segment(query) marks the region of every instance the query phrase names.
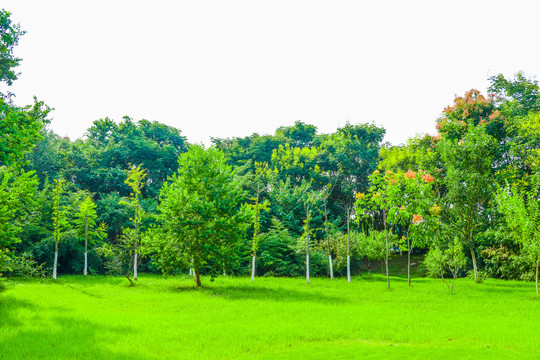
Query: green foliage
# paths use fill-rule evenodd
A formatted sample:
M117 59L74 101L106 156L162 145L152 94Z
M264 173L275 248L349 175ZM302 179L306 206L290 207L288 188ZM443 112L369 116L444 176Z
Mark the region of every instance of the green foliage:
M538 197L540 192L540 173L533 178L533 190L526 192L521 192L517 189L502 188L498 190L496 199L500 210L505 216L504 218L513 237L521 246L521 254L524 260L532 267L536 269L536 289L538 295L538 274L540 263L540 201Z
M434 244L430 249L424 260L424 264L428 272L428 275L434 277L440 277L445 283L445 275L450 273L452 277L451 289L453 290L455 280L458 276L460 271L466 264L466 259L463 250L463 245L456 237L454 240L444 244L438 243Z
M496 102L504 115L508 118L513 118L517 116L522 116L526 115L530 112L536 112L540 111L540 89L537 81L528 79L522 72L518 72L513 80L507 79L501 74L489 77L490 85L488 91L497 95Z
M16 163L21 160L24 154L34 146L41 136L41 128L50 121L46 118L51 110L48 106L34 98L34 106L18 107L8 102L4 98L0 97L0 132L2 135L0 138L0 165L11 165Z
M19 38L26 33L21 30L19 24L14 24L10 17L12 13L0 8L0 82L4 82L8 85L12 85L12 82L17 79L19 74L13 69L19 66L21 59L14 56L13 51L18 44Z
M0 272L9 270L8 261L13 255L11 251L16 243L20 242L20 235L31 212L35 203L34 196L37 186L37 179L33 172L26 172L4 166L0 166Z
M247 206L241 206L247 194L242 188L242 181L226 163L225 154L214 148L205 149L199 146L192 146L188 152L181 155L178 160L178 170L163 187L160 194L159 217L165 235L156 237L150 245L154 249L159 266L165 272L172 272L183 265L194 269L197 285L201 285L199 275L201 268L206 265L221 267L225 260L224 256L232 245L244 237L247 228L252 220L252 213Z

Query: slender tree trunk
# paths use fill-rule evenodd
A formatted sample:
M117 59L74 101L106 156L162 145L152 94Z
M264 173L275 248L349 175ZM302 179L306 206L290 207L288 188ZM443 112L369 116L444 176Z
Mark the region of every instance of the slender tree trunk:
M536 263L536 296L540 295L538 292L538 263Z
M327 241L327 249L329 257L329 265L330 277L332 281L334 277L333 270L333 265L331 251L330 240L328 224L328 214L326 208L326 201L325 203L325 226Z
M308 286L310 283L309 264L309 205L306 210L306 279Z
M138 260L138 245L139 247L138 228L139 227L138 220L139 213L138 196L137 198L136 218L135 225L135 249L133 267L133 276L134 280L137 280Z
M57 273L58 255L58 241L55 241L55 251L53 269L53 279L56 280L57 278Z
M255 273L256 257L256 253L254 250L252 258L252 268L251 277L251 281L253 284L255 277Z
M88 212L85 217L85 254L84 275L86 276L88 273Z
M385 236L386 244L385 264L386 270L387 284L387 288L390 289L389 271L388 267L389 249L388 235L387 230L386 216L386 212L387 211L383 210L383 220Z
M194 270L195 275L195 279L196 285L197 287L201 287L202 286L200 278L200 275L198 267L197 266Z
M136 251L134 255L133 272L133 276L134 280L137 280L137 270L138 256L138 252Z
M193 270L190 266L189 271L189 276L193 276Z
M474 276L475 281L478 282L478 274L477 263L476 259L475 252L472 246L469 247L472 259L473 264Z
M223 276L226 276L226 271L225 264L226 263L222 262L223 272Z
M351 208L347 207L347 279L350 284L351 281L350 262L350 209Z
M411 278L410 274L411 264L411 254L412 250L411 245L412 245L410 240L408 239L407 238L408 244L408 284L410 288L411 286Z
M330 277L332 281L334 277L333 274L333 264L332 257L329 253L329 261Z
M251 277L251 282L254 283L256 268L256 251L258 248L258 234L260 227L260 209L259 205L260 185L258 181L257 186L257 194L255 208L256 212L255 217L254 229L253 244L252 268Z

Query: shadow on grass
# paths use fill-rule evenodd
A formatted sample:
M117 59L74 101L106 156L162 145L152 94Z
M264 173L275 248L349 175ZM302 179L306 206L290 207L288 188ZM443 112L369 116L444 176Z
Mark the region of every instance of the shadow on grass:
M22 309L32 311L37 311L37 306L30 302L17 299L10 296L0 295L0 328L5 327L18 327L23 325L20 319L13 314Z
M271 288L259 286L243 285L233 285L203 286L198 288L194 286L184 286L186 285L169 288L171 291L180 293L189 292L197 292L209 296L215 296L233 300L251 300L289 302L305 302L328 303L343 303L346 301L342 297L325 295L319 291L315 293L308 290L302 291L280 288Z
M124 340L129 338L132 332L131 328L114 325L106 327L83 318L75 318L68 315L56 315L66 311L58 308L44 307L8 296L0 296L0 359L116 359L120 360L137 359L152 360L158 357L143 356L135 350L135 346L131 349L114 348L115 339L124 346Z

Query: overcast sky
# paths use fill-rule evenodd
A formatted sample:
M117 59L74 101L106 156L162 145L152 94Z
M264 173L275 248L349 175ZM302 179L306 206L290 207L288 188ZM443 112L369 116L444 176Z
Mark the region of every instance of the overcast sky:
M120 121L122 116L159 121L179 128L189 141L209 143L209 137L227 137L274 133L277 127L291 125L297 120L316 125L321 133L333 132L348 121L352 123L374 122L387 128L386 140L396 145L419 133L434 133L435 121L445 106L471 88L486 92L489 76L501 73L510 78L519 70L531 78L540 75L540 1L338 1L255 1L135 1L105 0L81 1L3 0L0 6L12 13L12 19L27 31L16 50L16 55L23 58L20 77L9 90L15 93L18 105L31 104L33 94L55 109L51 129L74 140L81 137L94 120L105 117Z

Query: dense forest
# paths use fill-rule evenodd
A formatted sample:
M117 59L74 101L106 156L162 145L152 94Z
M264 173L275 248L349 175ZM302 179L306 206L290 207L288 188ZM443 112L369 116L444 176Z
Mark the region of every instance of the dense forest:
M438 133L412 138L404 145L394 146L383 142L385 129L370 123L346 125L329 134L319 134L316 127L302 121L276 129L274 134L255 134L241 138L213 138L211 147L190 143L180 130L155 121L105 118L96 120L81 139L62 138L48 128L52 110L37 98L32 105L18 106L9 92L0 96L0 272L5 276L56 276L63 274L119 274L134 282L138 272L191 273L200 286L200 274L212 275L293 276L312 276L350 276L358 274L361 264L384 260L388 274L388 259L394 256L424 255L422 266L427 275L441 278L451 286L453 278L469 275L478 282L485 277L538 280L540 255L540 89L537 81L518 72L513 79L498 75L490 77L488 95L473 89L456 98L434 121ZM2 10L0 14L2 33L0 48L0 82L9 85L17 79L16 67L21 60L12 54L23 31L10 21L10 13Z

